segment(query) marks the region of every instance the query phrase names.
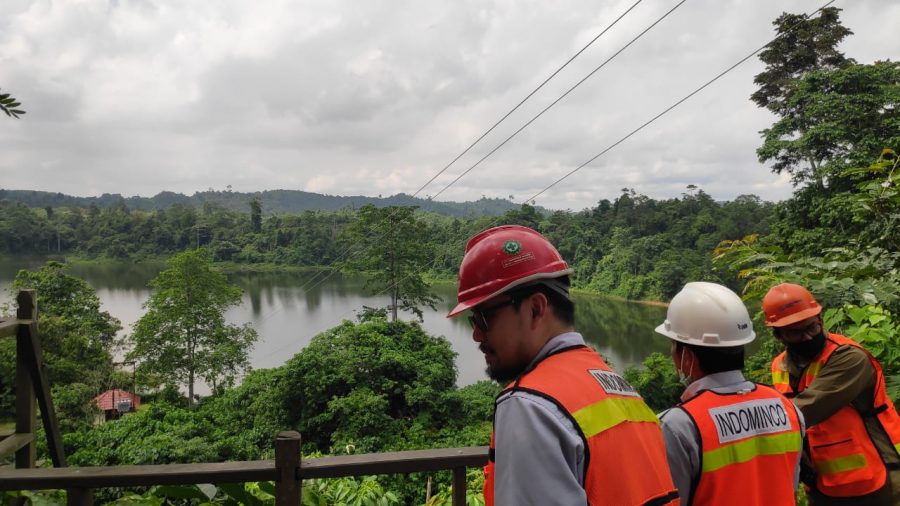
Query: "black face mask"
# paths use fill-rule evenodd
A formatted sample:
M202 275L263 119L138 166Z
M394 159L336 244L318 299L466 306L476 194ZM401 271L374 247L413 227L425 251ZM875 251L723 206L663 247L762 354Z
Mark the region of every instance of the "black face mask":
M826 336L823 328L819 333L814 336L811 340L790 344L786 344L787 349L790 354L802 359L810 360L816 357L823 349L825 344Z

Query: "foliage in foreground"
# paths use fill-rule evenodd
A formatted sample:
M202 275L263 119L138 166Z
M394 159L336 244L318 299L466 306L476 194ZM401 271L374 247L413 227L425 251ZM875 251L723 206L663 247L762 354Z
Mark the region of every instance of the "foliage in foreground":
M210 462L272 458L273 438L278 431L293 429L301 432L306 455L373 452L484 445L488 442L494 398L500 390L497 384L485 381L456 389L455 355L446 339L428 335L417 323L389 322L382 314L368 313L357 324L349 321L321 334L282 367L253 371L245 377L241 385L202 400L194 409L157 400L143 410L114 421L64 434L65 450L72 465L84 466ZM428 473L416 473L406 476L380 476L374 479L381 488L397 495L400 505L424 501ZM437 498L450 482L449 472L431 474ZM310 485L308 493L339 494L332 484ZM372 490L373 484L346 482L342 489ZM109 501L119 498L121 491L98 491L98 498ZM325 504L332 504L329 494Z
M119 320L100 308L100 301L94 289L83 280L68 274L68 267L57 262L49 262L36 271L21 270L17 274L9 291L13 299L18 290L36 289L38 301L38 325L42 343L44 363L55 401L61 428L65 432L92 420L95 411L90 401L94 396L114 384L112 348L116 332L121 328ZM15 383L15 339L0 340L0 416L10 416L14 409L12 388ZM12 307L0 311L4 314L12 313Z
M0 112L4 113L9 117L19 120L19 116L26 114L26 111L20 109L21 103L9 93L0 94Z
M721 267L732 271L747 281L744 296L749 299L760 299L771 286L781 282L794 282L808 287L825 309L824 318L826 326L830 331L843 334L863 344L881 364L887 378L890 397L897 398L900 393L900 253L895 235L882 233L879 229L895 230L900 216L900 193L896 190L900 181L900 160L892 149L884 149L880 158L867 168L847 170L857 178L856 187L841 197L851 215L866 216L855 225L858 236L844 237L845 246L827 249L818 255L791 255L772 242L750 236L740 240L723 242L715 251L715 260ZM765 356L756 360L763 363L777 351L774 345L766 345L761 351Z

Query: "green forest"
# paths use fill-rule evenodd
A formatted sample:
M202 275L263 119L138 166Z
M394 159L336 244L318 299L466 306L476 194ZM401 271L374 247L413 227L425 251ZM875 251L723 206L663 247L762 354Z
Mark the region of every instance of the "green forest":
M787 280L808 286L825 308L826 326L861 342L882 364L892 398L900 396L900 271L900 63L888 61L861 64L837 49L852 32L840 24L839 9L828 8L812 19L786 13L773 22L782 35L758 55L765 69L755 77L756 91L749 99L773 115L773 123L760 133L759 170L788 175L795 186L790 199L772 204L750 194L719 202L694 184L672 199L652 199L631 188L582 211L547 211L528 204L495 214L455 215L397 205L289 212L266 208L259 196L247 195L242 209L210 202L177 202L159 209L131 206L122 198L102 206L31 204L7 198L0 200L0 254L55 256L82 259L166 259L168 267L153 282L145 313L126 340L141 375L145 408L98 426L89 400L108 384L129 389L131 376L113 367L113 342L121 323L102 310L95 290L57 261L17 275L12 289L35 288L41 296L40 326L46 361L70 466L207 462L273 458L273 436L283 429L303 434L303 457L488 444L494 398L501 386L487 380L458 389L455 355L446 339L427 334L417 321L398 320L396 310L416 311L434 304L427 280L454 278L468 237L494 224L522 224L544 233L574 269L575 288L635 300L667 301L688 281L715 281L733 287L753 309L770 286ZM258 337L252 328L226 324L221 315L241 297L223 270L334 269L365 273L371 290L390 290L390 307L361 309L355 321L345 321L322 333L281 367L249 371L245 352ZM304 504L425 504L425 474L304 482ZM97 501L116 504L272 504L271 483L249 483L240 488L163 487L97 490ZM656 411L673 406L683 388L668 357L657 354L624 373ZM746 372L754 381L770 384L769 363L779 350L757 314L757 332L764 344L747 362ZM14 346L0 341L0 417L8 418L13 408ZM449 474L436 473L430 506L450 503ZM64 492L20 492L34 504L64 503ZM480 470L470 470L467 504L482 504ZM183 396L199 379L215 386L210 397ZM200 349L216 359L201 364L192 359ZM185 297L183 286L198 289Z

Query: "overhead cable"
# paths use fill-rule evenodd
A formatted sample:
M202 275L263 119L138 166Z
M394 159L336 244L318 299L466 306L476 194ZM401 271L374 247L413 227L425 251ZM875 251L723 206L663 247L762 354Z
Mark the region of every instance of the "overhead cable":
M412 194L412 198L416 196L482 140L540 90L552 79L612 28L644 0L637 0L592 39L545 79L519 102L459 154ZM309 289L314 288L325 281L333 275L333 271L328 272L323 269L306 281L300 288L305 290L308 284L315 282ZM361 240L354 242L336 259L328 265L333 265L349 257L353 248L358 245ZM322 278L316 281L321 273L326 273ZM441 189L442 193L448 187ZM433 199L434 195L428 198Z

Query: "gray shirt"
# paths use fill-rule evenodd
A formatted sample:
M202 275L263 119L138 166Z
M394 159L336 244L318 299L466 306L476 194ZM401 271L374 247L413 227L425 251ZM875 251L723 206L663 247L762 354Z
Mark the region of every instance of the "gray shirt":
M697 428L689 416L683 409L674 408L664 411L659 415L671 473L675 485L679 492L682 504L689 504L692 492L691 486L695 478L699 477L701 469L701 457L700 438ZM728 394L743 391L751 391L755 384L746 380L740 370L734 370L708 375L691 383L681 397L682 401L688 400L703 390L711 390L718 393ZM800 454L798 458L794 478L794 488L798 486L799 476ZM805 433L805 425L802 413L797 409L797 413L801 428L801 433Z
M495 443L495 505L500 506L539 505L587 505L587 500L582 481L584 470L584 445L578 431L564 412L547 399L525 392L516 391L503 394L498 398L494 423ZM555 337L548 341L535 358L533 364L556 350L585 343L581 335L573 331Z

